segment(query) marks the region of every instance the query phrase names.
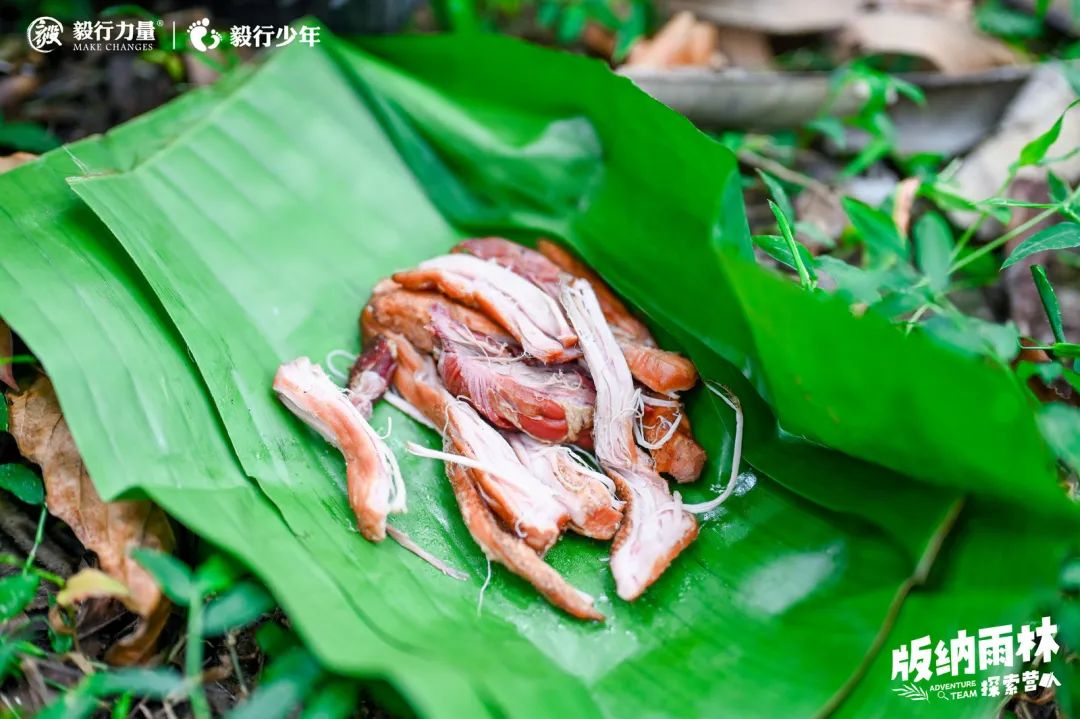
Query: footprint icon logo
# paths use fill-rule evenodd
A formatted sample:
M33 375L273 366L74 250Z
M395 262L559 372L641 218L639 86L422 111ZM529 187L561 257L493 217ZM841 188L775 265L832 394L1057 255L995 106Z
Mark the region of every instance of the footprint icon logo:
M222 37L216 30L209 28L209 18L203 18L192 23L187 29L191 45L200 52L205 52L215 49L221 43ZM209 35L209 42L206 40Z

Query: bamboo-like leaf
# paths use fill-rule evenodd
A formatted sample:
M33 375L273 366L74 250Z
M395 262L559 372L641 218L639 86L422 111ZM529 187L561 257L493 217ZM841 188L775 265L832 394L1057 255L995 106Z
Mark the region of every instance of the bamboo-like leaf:
M1054 288L1047 275L1045 270L1041 265L1033 264L1031 268L1032 278L1034 282L1054 337L1057 343L1066 343L1063 321L1059 303Z
M942 292L948 285L950 260L954 244L951 228L942 216L935 212L928 212L921 216L915 224L913 231L918 267L928 277L930 288L936 292Z
M876 257L905 256L907 252L906 244L890 215L883 211L853 198L845 197L842 201L843 207L858 233L860 239Z
M274 606L273 600L258 584L248 581L239 583L221 596L216 598L205 608L203 632L205 636L212 637L251 623Z
M1019 157L1012 167L1017 168L1035 164L1043 160L1049 150L1057 140L1060 135L1065 116L1071 110L1078 104L1080 104L1080 100L1075 100L1065 109L1048 130L1027 143L1022 149Z
M1002 265L1003 269L1031 255L1045 251L1065 249L1080 246L1080 225L1073 222L1062 222L1034 233L1014 248L1012 252Z

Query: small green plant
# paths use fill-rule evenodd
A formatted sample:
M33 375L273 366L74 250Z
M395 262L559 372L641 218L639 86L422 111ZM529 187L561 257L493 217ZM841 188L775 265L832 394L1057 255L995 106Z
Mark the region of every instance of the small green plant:
M39 516L32 546L25 559L11 554L0 554L0 564L17 568L17 572L0 579L0 665L0 682L18 672L20 659L24 656L41 657L46 653L32 641L35 628L35 621L19 622L17 618L31 605L43 581L52 584L58 589L63 589L65 579L35 566L35 558L43 540L47 510L44 504L44 490L41 478L25 466L17 463L0 465L0 487L24 504L39 507Z
M925 96L919 87L907 81L875 68L866 60L855 60L840 67L833 73L830 83L830 99L821 115L807 125L807 129L827 137L841 147L847 146L846 127L865 132L869 139L841 171L841 178L853 177L863 172L875 163L894 152L897 129L886 111L895 95L903 96L920 105L925 104ZM857 84L865 94L865 99L855 114L843 117L835 117L829 113L842 92Z
M442 29L456 32L473 32L481 30L495 30L508 18L514 18L527 13L535 13L537 23L552 34L557 44L568 45L580 42L590 21L616 34L612 60L619 61L623 60L635 42L645 36L655 17L655 10L652 0L486 0L437 0L434 4L435 15Z
M257 620L276 605L260 584L243 578L241 571L234 563L214 554L194 571L175 557L146 549L137 549L132 554L158 581L166 595L177 605L187 609L184 673L171 667L120 669L102 667L66 691L38 715L44 719L61 718L68 719L88 717L98 711L104 701L115 697L114 716L125 716L132 697L175 703L188 700L194 717L210 717L210 710L202 687L205 640L235 632ZM12 606L22 601L24 588L12 584ZM240 672L233 642L228 642L235 671ZM20 651L39 650L35 645L17 644ZM59 587L64 587L64 579L47 575ZM5 590L0 579L0 607L4 603ZM55 651L67 650L53 642ZM0 659L4 647L0 642Z
M819 273L828 276L824 286L847 298L857 311L879 313L900 324L907 333L919 331L967 352L982 354L1005 365L1015 365L1017 379L1025 384L1034 377L1046 385L1070 386L1080 392L1080 375L1075 370L1080 344L1067 340L1057 298L1044 269L1036 264L1031 272L1055 340L1051 344L1028 347L1049 353L1050 362L1017 361L1021 349L1019 331L1010 323L998 324L967 315L955 305L951 295L966 288L998 282L1000 271L1037 253L1080 247L1080 192L1047 169L1049 202L1034 202L1006 196L1021 168L1047 167L1077 153L1077 149L1055 158L1048 154L1060 136L1065 116L1080 100L1071 104L1047 130L1024 145L997 192L982 201L965 198L949 184L949 167L941 171L933 158L898 158L894 150L895 131L887 114L889 99L897 93L921 103L922 91L863 62L854 62L834 75L834 94L856 81L867 87L867 100L853 117L839 118L823 115L808 124L809 136L826 136L839 146L846 140L846 127L865 131L871 139L842 169L835 180L841 183L882 161L892 161L918 178L914 195L931 206L919 212L906 232L894 220L896 194L879 208L846 196L839 201L850 225L839 247L814 257L796 238L797 221L787 188L803 191L820 183L787 167L795 153L783 153L784 140L732 133L720 137L746 163L759 167L770 162L791 182L785 183L759 170L759 180L766 190L778 233L753 237L756 247L795 273L804 289L814 290L820 285ZM1055 402L1040 410L1040 425L1046 438L1066 467L1080 470L1080 410ZM973 247L975 236L989 221L1001 222L1003 229L993 238ZM965 228L955 234L946 214L957 210L973 216ZM1022 222L1009 223L1016 208L1038 211ZM1003 263L994 257L1001 248L1020 240ZM1035 232L1037 227L1056 216L1060 222Z

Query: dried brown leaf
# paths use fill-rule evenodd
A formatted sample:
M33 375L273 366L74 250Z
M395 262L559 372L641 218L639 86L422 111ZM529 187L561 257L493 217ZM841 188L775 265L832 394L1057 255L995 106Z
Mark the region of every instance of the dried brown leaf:
M0 382L15 390L19 389L13 375L13 367L11 363L7 361L13 354L13 337L10 329L3 319L0 319Z
M629 67L650 68L666 68L682 66L710 67L722 63L722 58L718 53L718 29L710 23L698 22L690 12L683 12L675 15L648 41L642 40L635 44L630 53L626 63Z
M771 70L775 68L775 58L767 35L762 32L742 28L730 27L718 27L717 50L730 61L732 66L756 70Z
M698 17L723 26L755 30L771 34L790 35L835 30L864 4L864 0L671 0L667 5L669 12L690 11Z
M958 74L976 72L999 66L1016 64L1017 57L1008 46L995 38L979 33L970 23L945 16L905 11L862 12L850 20L841 35L840 44L851 52L864 54L875 53L910 55L924 60L945 74Z
M63 589L56 596L56 603L63 607L69 607L93 597L104 597L125 598L131 595L127 586L102 571L92 568L86 568L67 578Z
M0 156L0 174L1 174L36 159L36 155L24 152L18 152L5 156Z
M895 193L893 211L892 215L894 222L902 235L907 236L910 224L912 210L917 192L921 185L921 179L916 177L909 177L898 183Z
M94 487L63 416L51 381L42 375L25 392L11 397L10 428L22 454L42 467L46 494L46 504L51 514L67 523L84 546L97 554L101 570L127 586L131 594L120 599L126 607L143 618L139 629L116 644L107 658L120 662L117 658L141 660L152 654L169 608L167 601L149 573L128 555L132 549L142 546L169 553L174 547L175 539L165 514L148 500L104 502Z

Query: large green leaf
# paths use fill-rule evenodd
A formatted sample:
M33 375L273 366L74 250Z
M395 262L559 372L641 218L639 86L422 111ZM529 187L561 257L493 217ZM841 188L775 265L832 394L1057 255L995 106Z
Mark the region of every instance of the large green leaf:
M1046 512L1075 515L1057 488L1054 459L1040 435L1024 389L1006 368L942 347L931 337L906 337L880 316L855 317L843 299L808 292L747 262L750 244L742 214L732 210L739 188L733 159L658 105L635 103L633 86L569 56L544 57L545 73L532 75L528 87L514 80L519 69L540 63L535 50L522 44L476 38L464 47L444 38L368 42L370 50L410 72L410 77L355 52L342 52L343 61L375 100L402 153L439 207L458 224L480 230L503 226L530 227L565 238L646 315L685 343L696 338L712 353L745 370L774 409L784 430L940 485L992 494ZM565 141L569 126L584 116L603 140L603 168L569 174ZM561 199L548 184L576 182L569 199ZM547 133L536 127L536 116L553 118ZM590 151L583 137L578 157ZM573 102L567 99L567 87L575 87Z
M451 717L482 714L484 706L466 674L403 651L359 618L355 597L322 572L306 547L288 529L273 506L250 483L236 461L199 376L156 299L105 228L66 187L65 177L94 169L124 167L178 133L208 110L223 89L192 94L163 110L96 140L83 142L0 177L0 235L6 239L0 266L0 311L39 356L55 382L68 421L98 489L108 499L144 491L192 529L238 556L270 585L303 636L320 650L323 661L390 678L424 714Z
M238 457L327 573L362 599L362 615L390 637L451 665L469 667L499 710L512 715L551 714L561 702L576 716L679 705L696 714L719 701L748 710L764 706L752 682L718 685L705 679L713 674L800 677L770 693L771 711L810 714L846 679L876 634L882 615L914 561L868 523L814 507L763 478L740 502L739 511L707 525L699 541L646 597L634 605L606 599L609 624L594 627L565 619L519 581L497 570L477 622L477 596L486 573L482 556L463 529L439 465L399 453L409 480L412 512L397 522L426 547L472 575L468 583L456 583L384 546L372 546L357 536L342 489L343 471L337 454L282 409L267 388L278 361L305 353L320 357L337 347L355 348L357 312L376 279L448 248L459 236L432 205L365 104L329 57L308 50L280 54L181 141L125 174L97 175L72 183L116 232L175 320L210 388ZM551 562L586 592L614 596L601 545L569 538L551 553ZM828 666L782 647L780 639L797 642L836 620L848 627L834 649L839 661ZM393 447L411 439L431 443L433 436L390 409L380 408L374 422L394 418ZM574 143L558 146L585 174L597 144L595 136L582 153ZM700 432L710 446L722 447L725 436L716 418ZM718 461L709 468L710 485L725 468ZM729 638L737 633L746 641L736 650ZM729 214L739 216L739 205L728 203Z
M1060 627L1057 639L1063 646L1056 659L1077 645L1076 631L1067 632L1066 621L1076 613L1076 597L1064 597L1059 593L1057 579L1071 542L1052 530L1033 526L1026 518L1013 512L976 503L967 510L946 545L945 556L936 564L924 587L916 588L909 596L879 654L866 669L863 680L836 716L869 719L902 716L957 718L997 716L1003 698L981 697L981 680L990 675L998 676L1021 671L1018 665L1008 671L996 666L969 676L936 676L922 686L975 679L979 697L956 699L930 692L929 701L917 702L902 698L893 691L903 683L892 679L892 650L928 634L936 646L938 640L950 641L961 629L974 636L980 628L1010 624L1018 631L1021 624L1038 625L1042 616L1050 616ZM1053 671L1065 688L1073 688L1078 678L1075 663L1069 666L1057 660L1043 671ZM1076 716L1073 696L1060 690L1057 695L1066 716Z
M467 45L439 40L381 44L378 51L408 67L404 73L350 47L285 49L249 79L171 106L107 139L71 148L83 167L58 153L0 179L0 234L19 238L20 251L0 257L0 311L46 363L96 483L110 496L141 488L194 530L241 557L268 584L320 659L336 670L389 679L423 715L585 716L639 714L806 716L836 702L896 607L917 564L929 562L957 489L983 491L1048 513L1063 512L1042 445L1018 388L999 371L867 318L856 321L841 302L805 293L751 264L733 159L681 120L596 64L504 41L473 38ZM471 574L468 582L453 582L392 544L371 546L356 534L344 497L341 459L276 403L268 386L277 363L302 353L321 359L331 348L357 349L355 315L375 279L449 247L462 233L480 228L540 229L567 239L696 361L704 374L735 387L748 407L747 457L758 472L754 486L707 522L701 537L649 593L633 605L605 599L606 625L574 623L550 608L521 582L496 568L480 613L477 600L487 567L458 518L439 466L399 452L410 490L410 514L393 520L429 550ZM602 545L570 537L552 551L551 562L585 591L613 598ZM730 414L700 396L692 408L697 433L714 453L703 485L715 485L727 470ZM785 427L947 486L936 490L780 431L769 400ZM393 422L392 446L435 438L388 407L378 408L375 423ZM104 228L58 183L65 176L121 240L133 267ZM978 431L1011 432L1017 457L998 467L1003 452ZM517 90L509 78L543 64L529 88ZM962 378L974 388L952 387L951 407L934 394ZM828 633L828 662L818 655L822 633ZM889 367L890 351L909 365Z

